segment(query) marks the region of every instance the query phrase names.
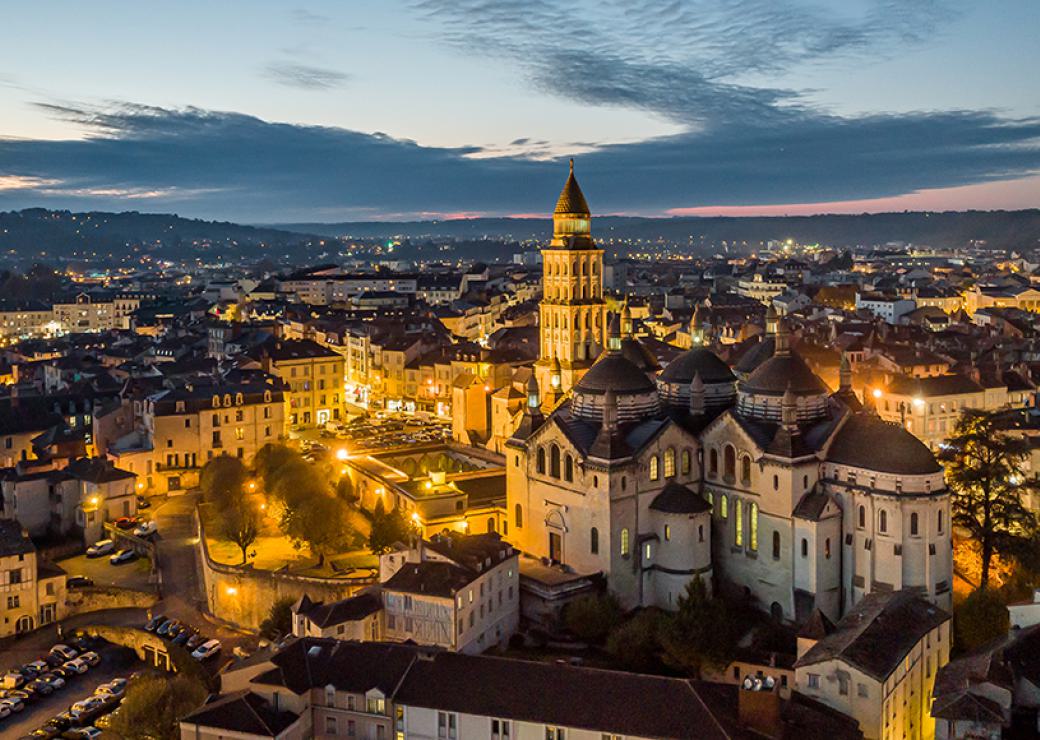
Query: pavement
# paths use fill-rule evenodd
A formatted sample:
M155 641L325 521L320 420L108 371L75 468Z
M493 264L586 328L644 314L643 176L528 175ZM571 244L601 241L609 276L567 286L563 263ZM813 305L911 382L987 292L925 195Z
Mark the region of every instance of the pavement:
M132 562L114 565L109 562L109 556L90 558L80 555L56 563L70 576L82 575L91 578L97 586L115 586L142 591L153 591L153 586L150 579L151 565L149 558L141 558Z
M0 737L7 738L22 737L45 724L48 719L66 710L73 704L93 694L98 686L117 677L129 677L132 673L145 667L132 650L109 644L105 644L96 650L102 658L101 664L85 673L69 680L66 687L46 697L30 702L23 711L0 720ZM53 631L45 629L46 635L33 634L28 637L37 639L43 649L36 652L29 660L45 655L55 641ZM22 661L9 660L10 654L5 650L3 663L5 667Z

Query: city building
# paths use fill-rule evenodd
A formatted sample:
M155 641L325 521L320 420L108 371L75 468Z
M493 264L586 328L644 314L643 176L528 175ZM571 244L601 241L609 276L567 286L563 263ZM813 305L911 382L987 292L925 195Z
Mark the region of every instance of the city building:
M17 521L10 519L0 519L0 618L0 639L24 633L64 618L66 609L66 574L60 568L39 558L36 548L28 534Z
M241 368L257 367L277 377L283 382L288 401L287 420L290 425L301 428L320 427L331 421L345 419L345 363L342 355L313 341L272 338L245 353Z

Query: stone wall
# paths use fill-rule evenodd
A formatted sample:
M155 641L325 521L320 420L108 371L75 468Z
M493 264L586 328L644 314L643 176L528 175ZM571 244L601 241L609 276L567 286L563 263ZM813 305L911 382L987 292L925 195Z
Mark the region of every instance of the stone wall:
M148 608L155 604L158 599L156 593L123 588L102 586L68 589L67 597L68 616L93 611L133 607L142 608Z
M366 568L363 572L366 577L321 578L255 569L250 565L229 565L214 561L209 554L205 532L197 509L195 510L195 522L198 538L203 586L208 610L219 619L245 629L258 629L261 622L267 617L272 605L279 600L287 598L295 600L306 594L315 601L338 601L354 595L361 589L378 582Z

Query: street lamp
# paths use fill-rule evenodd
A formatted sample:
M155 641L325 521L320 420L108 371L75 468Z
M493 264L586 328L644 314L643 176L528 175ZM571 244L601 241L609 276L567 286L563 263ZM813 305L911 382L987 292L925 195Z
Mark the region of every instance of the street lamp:
M339 448L336 452L336 458L341 461L345 461L349 458L349 454L346 448Z

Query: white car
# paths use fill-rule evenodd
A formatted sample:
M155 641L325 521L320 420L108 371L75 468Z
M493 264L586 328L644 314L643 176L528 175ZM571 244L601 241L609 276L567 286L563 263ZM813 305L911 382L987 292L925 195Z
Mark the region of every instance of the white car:
M8 714L22 712L25 708L25 704L21 699L12 697L0 700L0 707L6 708L8 710Z
M138 556L136 552L132 549L126 548L127 549L122 549L110 556L109 561L111 565L116 565L136 560Z
M102 736L103 731L93 726L86 727L80 728L76 731L76 737L85 739L86 740L93 740Z
M76 718L102 707L104 703L104 699L96 696L91 696L76 703L71 706L69 712Z
M94 544L87 548L86 553L87 557L100 557L114 552L115 546L114 542L110 539L96 541Z
M219 640L215 639L210 639L195 649L191 654L194 659L199 660L205 660L210 658L217 654L221 649L221 644Z
M72 660L66 661L63 665L63 667L78 674L86 673L89 669L89 664L81 658L77 658Z
M8 717L13 711L10 706L1 701L0 702L0 719Z
M111 697L119 698L125 694L127 683L127 679L123 678L118 678L98 686L95 690L94 694L104 698Z
M56 654L67 660L71 660L77 657L78 653L76 649L64 644L57 644L52 647L50 651L52 654Z
M140 537L147 537L157 532L157 522L153 520L149 520L138 525L133 531L133 535Z

